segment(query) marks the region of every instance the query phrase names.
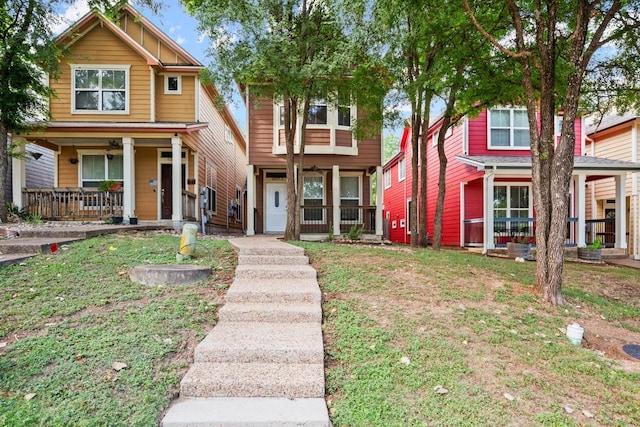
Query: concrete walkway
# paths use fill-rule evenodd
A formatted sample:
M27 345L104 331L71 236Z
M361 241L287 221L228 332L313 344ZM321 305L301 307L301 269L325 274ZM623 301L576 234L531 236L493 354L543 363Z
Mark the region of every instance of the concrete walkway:
M296 426L329 427L330 423L324 397L324 353L321 325L321 295L316 278L316 271L310 266L302 248L281 242L272 237L261 236L233 239L229 242L239 250L239 258L234 281L227 292L225 305L220 309L218 324L195 349L194 362L181 382L180 398L170 407L162 422L163 427L192 426Z

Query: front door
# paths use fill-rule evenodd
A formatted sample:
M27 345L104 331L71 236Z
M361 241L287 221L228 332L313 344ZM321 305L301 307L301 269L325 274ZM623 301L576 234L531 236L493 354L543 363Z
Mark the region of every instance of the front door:
M287 215L287 201L286 194L287 190L286 183L266 183L266 202L265 225L265 232L270 233L280 233L285 232Z
M161 203L161 219L171 219L172 217L173 204L172 199L172 189L173 185L172 178L172 164L161 164L161 187L160 191Z

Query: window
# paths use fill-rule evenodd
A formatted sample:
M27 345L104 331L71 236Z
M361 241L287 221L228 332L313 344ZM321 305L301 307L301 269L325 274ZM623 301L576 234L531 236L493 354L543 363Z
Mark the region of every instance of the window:
M319 207L324 205L324 176L304 176L303 181L303 207ZM303 208L303 221L324 222L324 213L322 208L309 209Z
M341 215L341 220L349 222L360 222L360 216L359 209L355 208L344 208L350 206L360 206L360 176L340 176L340 193Z
M217 193L215 189L208 186L204 188L204 199L205 197L204 209L210 213L215 213L217 206Z
M529 199L530 189L529 185L496 185L494 188L494 218L531 218L531 212ZM496 224L496 231L507 231L506 229L511 227L507 221Z
M73 108L74 112L114 112L123 113L128 111L128 67L124 68L116 66L106 66L102 68L95 68L77 67L73 68Z
M384 173L384 188L390 188L391 186L391 170L386 170Z
M181 94L181 77L179 76L165 76L165 94Z
M327 124L327 105L325 100L311 100L308 116L308 124Z
M494 109L489 111L489 121L490 125L489 140L489 148L529 148L530 144L529 129L527 113L527 109Z
M231 130L229 126L225 126L225 141L228 143L233 143L233 135Z
M242 208L241 210L242 203L241 205L242 197L242 192L240 188L236 188L236 210L235 214L236 220L240 221L242 218Z
M123 158L122 154L86 154L81 156L81 182L82 187L89 187L91 188L98 187L101 181L108 180L123 182Z
M349 96L345 94L339 94L338 101L338 126L342 126L349 127L351 126L351 101Z
M405 159L401 159L398 163L398 180L399 182L404 180L405 178L406 172L405 163Z

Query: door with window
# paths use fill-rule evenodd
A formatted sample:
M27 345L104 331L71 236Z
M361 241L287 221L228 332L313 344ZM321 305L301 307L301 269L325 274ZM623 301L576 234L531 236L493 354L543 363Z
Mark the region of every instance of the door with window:
M265 232L270 233L280 233L285 232L287 215L287 190L286 183L274 182L266 184L266 195L265 218Z

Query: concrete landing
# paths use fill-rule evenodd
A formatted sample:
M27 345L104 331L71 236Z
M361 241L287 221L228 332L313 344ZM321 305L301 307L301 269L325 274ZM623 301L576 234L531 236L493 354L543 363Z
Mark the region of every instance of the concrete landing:
M194 265L179 264L175 265L142 265L133 267L130 272L130 279L137 283L152 286L163 284L169 284L176 285L193 283L208 278L211 273L211 268L202 266Z
M326 406L323 398L298 399L274 398L253 398L249 399L239 398L220 397L218 398L183 399L176 401L163 420L162 425L166 427L236 427L240 426L273 427L327 427ZM214 422L211 418L211 413L217 414Z

